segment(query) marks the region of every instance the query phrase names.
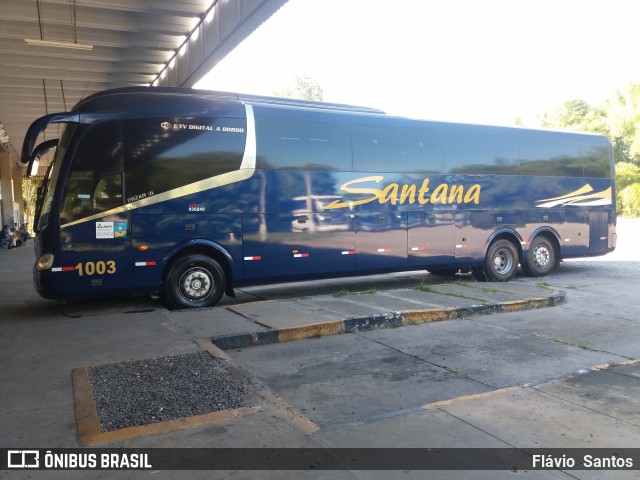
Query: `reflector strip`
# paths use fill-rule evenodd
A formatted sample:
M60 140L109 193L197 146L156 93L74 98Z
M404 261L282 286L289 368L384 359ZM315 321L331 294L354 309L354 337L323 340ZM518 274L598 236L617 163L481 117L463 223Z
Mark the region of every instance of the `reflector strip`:
M455 248L463 248L463 245L459 244L461 245L456 245Z
M248 256L243 258L245 259L243 260L248 261L258 261L262 259L261 256Z
M391 249L389 248L381 248L377 249L377 251L378 253L382 253L391 252Z
M570 242L570 240L571 239L567 238L566 237L565 242Z
M356 254L356 251L354 250L351 250L347 251L342 251L341 254L344 255L352 255Z
M292 256L295 258L304 258L309 257L309 253L299 253Z
M75 266L67 266L65 267L57 267L51 268L52 273L53 272L58 272L73 271L77 270Z
M50 271L55 272L60 272L62 271L62 267L55 267L50 269L52 270Z
M600 240L606 240L607 239L606 235L605 237L600 237Z
M412 247L412 249L410 250L415 251L420 251L424 250L424 247Z
M135 266L156 266L157 263L154 261L149 261L145 262L135 262Z

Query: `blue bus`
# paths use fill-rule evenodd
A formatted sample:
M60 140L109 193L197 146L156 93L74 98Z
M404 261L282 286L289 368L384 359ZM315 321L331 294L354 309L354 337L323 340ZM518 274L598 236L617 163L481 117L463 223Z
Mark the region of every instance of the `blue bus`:
M79 102L70 112L47 115L35 121L28 130L22 151L24 163L33 162L46 148L57 147L37 205L35 287L45 298L64 299L130 294L160 294L171 308L208 307L216 304L225 293L233 297L234 287L248 284L422 269L443 276L469 270L478 281L509 281L519 268L533 277L549 274L563 258L602 255L616 248L612 145L602 135L415 120L393 116L365 107L176 88L131 87L100 92ZM35 145L43 128L58 123L66 124L59 139Z

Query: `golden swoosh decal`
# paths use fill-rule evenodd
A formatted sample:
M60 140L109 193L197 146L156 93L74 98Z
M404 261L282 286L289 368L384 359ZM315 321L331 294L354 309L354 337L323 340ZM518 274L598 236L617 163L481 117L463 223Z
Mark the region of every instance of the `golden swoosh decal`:
M593 188L588 184L586 184L586 185L579 189L573 192L566 194L562 196L551 198L539 200L535 201L537 202L546 202L563 199L579 195L593 191Z
M535 201L538 202L547 202L536 206L539 208L551 208L557 206L561 206L563 207L568 205L583 206L612 205L612 188L610 187L603 191L587 194L585 194L593 191L592 187L588 184L583 187L569 194L558 197Z

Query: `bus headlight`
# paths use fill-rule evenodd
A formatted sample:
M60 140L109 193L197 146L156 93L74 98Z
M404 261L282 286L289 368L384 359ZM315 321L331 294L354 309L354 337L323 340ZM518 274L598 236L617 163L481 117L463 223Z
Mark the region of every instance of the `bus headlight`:
M54 260L54 255L50 253L46 253L42 255L41 255L38 260L36 264L36 266L37 270L41 271L49 269L52 267Z

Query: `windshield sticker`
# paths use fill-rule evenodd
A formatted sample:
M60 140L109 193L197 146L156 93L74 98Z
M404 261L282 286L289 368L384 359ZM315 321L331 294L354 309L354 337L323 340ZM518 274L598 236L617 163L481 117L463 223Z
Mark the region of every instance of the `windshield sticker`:
M126 238L127 230L127 222L96 222L96 239L107 239L122 238Z
M114 225L114 238L126 238L127 230L127 222L115 222Z
M114 238L114 222L96 222L96 239L105 239L109 238L110 239Z

